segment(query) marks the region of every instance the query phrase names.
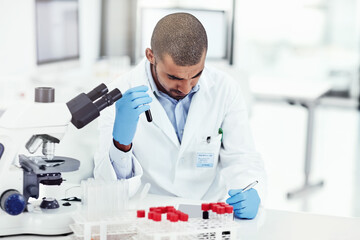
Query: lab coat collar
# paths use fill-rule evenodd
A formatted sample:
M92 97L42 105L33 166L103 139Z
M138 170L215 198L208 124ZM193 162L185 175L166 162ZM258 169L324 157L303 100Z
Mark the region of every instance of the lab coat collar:
M153 90L149 92L150 97L154 99L150 104L150 109L152 112L153 120L153 124L160 128L163 132L177 147L181 147L181 149L186 149L187 144L189 143L193 135L196 131L200 124L206 117L201 114L209 101L212 97L209 91L214 84L214 80L208 72L206 66L198 82L199 86L199 90L194 95L191 102L185 126L184 133L181 146L173 126L167 115L165 110L155 96ZM150 89L151 87L150 79L148 75L146 67L147 67L148 60L145 57L139 65L139 69L135 69L134 74L142 73L141 76L135 76L132 82L131 87L142 85L147 85ZM144 82L145 78L148 81Z

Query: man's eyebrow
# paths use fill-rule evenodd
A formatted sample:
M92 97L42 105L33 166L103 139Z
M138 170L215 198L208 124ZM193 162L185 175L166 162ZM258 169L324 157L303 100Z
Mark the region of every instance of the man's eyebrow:
M170 78L178 80L182 80L185 78L180 78L170 74L167 74ZM196 78L200 75L202 75L200 74L204 71L202 70L194 76L193 75L192 79Z
M170 78L178 80L183 80L183 78L180 78L170 74L167 74Z
M199 76L199 74L200 76L203 71L202 69L199 73L192 77L192 79L193 79Z

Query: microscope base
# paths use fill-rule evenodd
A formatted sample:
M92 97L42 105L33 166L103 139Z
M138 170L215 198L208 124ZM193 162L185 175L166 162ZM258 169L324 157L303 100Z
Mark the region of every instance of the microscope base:
M68 226L74 222L72 218L74 214L78 212L81 207L81 203L75 202L71 202L71 206L63 206L59 201L60 205L59 209L44 210L39 207L39 204L34 204L34 209L16 216L10 216L1 211L0 220L0 237L14 235L30 234L37 235L66 235L72 233L72 229Z

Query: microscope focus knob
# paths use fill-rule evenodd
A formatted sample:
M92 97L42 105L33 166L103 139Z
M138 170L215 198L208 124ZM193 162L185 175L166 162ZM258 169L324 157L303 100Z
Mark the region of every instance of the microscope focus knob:
M22 194L21 194L16 190L9 190L2 194L2 195L0 199L0 205L3 210L7 213L11 215L18 215L23 212L26 206L26 203L24 198Z
M30 197L34 197L36 198L38 197L39 189L36 185L29 185L26 189L28 194L29 194Z

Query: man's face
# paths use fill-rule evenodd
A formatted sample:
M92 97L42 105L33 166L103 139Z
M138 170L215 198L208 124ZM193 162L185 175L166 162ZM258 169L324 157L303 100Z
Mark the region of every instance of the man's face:
M169 55L164 55L162 60L158 59L155 60L152 66L152 73L156 84L159 90L167 94L171 97L178 100L185 98L191 90L198 82L204 68L206 52L205 51L199 63L195 65L191 66L179 66L174 63L172 59Z

